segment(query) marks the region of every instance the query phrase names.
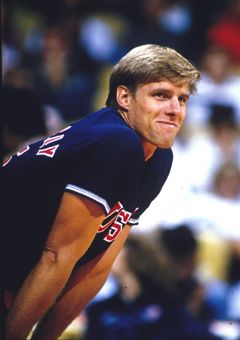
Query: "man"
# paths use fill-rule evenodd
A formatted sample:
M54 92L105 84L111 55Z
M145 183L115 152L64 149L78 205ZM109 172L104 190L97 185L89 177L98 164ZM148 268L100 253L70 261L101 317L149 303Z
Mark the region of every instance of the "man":
M4 271L4 301L9 310L6 323L6 339L25 339L35 324L39 323L31 339L56 339L97 293L107 278L113 262L127 237L131 225L136 224L139 217L158 194L167 178L172 164L172 152L170 148L185 118L187 99L195 90L199 72L184 58L174 50L156 45L144 45L133 49L114 66L110 79L110 89L105 108L90 115L54 135L29 146L20 151L5 163L4 169L4 247L5 266Z

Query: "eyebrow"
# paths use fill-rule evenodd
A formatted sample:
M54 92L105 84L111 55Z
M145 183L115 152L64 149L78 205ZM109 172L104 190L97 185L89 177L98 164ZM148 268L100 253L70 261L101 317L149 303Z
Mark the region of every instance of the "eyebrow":
M185 97L187 100L190 96L190 93L188 93L184 92L186 93L182 93L178 96L181 97Z
M159 86L159 87L154 89L153 92L163 92L169 95L171 95L173 91L170 89L163 87ZM188 99L190 96L190 92L182 92L177 96L180 97L184 97Z

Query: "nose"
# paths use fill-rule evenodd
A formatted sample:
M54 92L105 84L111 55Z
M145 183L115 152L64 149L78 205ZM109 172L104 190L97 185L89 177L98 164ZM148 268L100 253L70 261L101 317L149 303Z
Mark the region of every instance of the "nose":
M169 102L169 113L172 114L177 115L175 114L181 113L182 109L177 96L173 96Z

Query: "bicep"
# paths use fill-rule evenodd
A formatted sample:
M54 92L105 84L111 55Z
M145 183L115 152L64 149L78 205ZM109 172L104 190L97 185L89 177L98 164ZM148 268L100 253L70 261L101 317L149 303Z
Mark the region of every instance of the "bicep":
M70 193L66 192L63 196L55 219L45 245L45 248L54 252L60 258L62 254L66 257L76 260L84 254L93 240L100 225L105 216L103 209L100 205L86 198Z

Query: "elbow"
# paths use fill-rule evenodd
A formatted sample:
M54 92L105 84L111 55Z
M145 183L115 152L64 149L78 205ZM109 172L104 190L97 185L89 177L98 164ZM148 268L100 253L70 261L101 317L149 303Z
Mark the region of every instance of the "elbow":
M58 255L56 251L48 247L45 247L42 253L42 260L43 258L45 259L51 263L56 263L57 261Z
M55 250L47 246L45 246L44 250L43 250L41 258L41 262L47 263L49 267L54 266L60 268L58 269L62 268L65 270L67 269L71 271L76 263L76 259L68 252L63 249Z

